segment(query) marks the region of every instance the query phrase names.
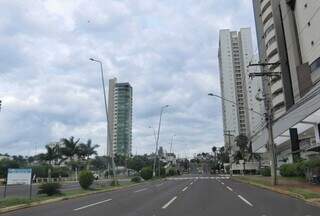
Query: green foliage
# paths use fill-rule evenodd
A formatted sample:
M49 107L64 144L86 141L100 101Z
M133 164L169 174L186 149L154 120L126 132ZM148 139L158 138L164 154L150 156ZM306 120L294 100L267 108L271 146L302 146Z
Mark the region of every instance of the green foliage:
M95 158L91 160L90 164L92 169L95 170L103 170L107 169L108 162L110 164L111 160L110 160L111 158L104 156L96 156Z
M146 155L139 156L139 155L128 159L127 165L129 169L132 169L138 172L140 172L143 167L148 167L146 166L152 167L153 163L153 159L151 159Z
M79 182L80 186L84 189L88 189L92 184L94 180L94 176L92 172L90 171L84 170L79 173Z
M288 177L299 177L297 176L304 177L305 175L305 173L306 169L309 165L315 163L312 161L301 161L296 163L290 164L283 164L280 168L280 172L281 176Z
M177 175L177 170L174 168L170 168L168 171L168 174L166 175L171 176Z
M264 167L262 168L261 168L260 172L262 176L271 176L271 171L270 167Z
M36 175L37 178L47 178L48 176L48 171L50 166L46 164L42 164L40 165L36 165L31 167L34 175Z
M133 176L135 177L131 178L131 182L140 183L141 181L141 177L139 176Z
M66 167L56 167L58 168L53 168L51 173L51 177L54 178L65 177L69 177L69 169Z
M151 167L145 167L143 168L142 168L141 172L141 176L144 180L148 180L152 178L153 174L153 169L152 171Z
M161 177L165 177L166 173L166 171L164 167L161 167L160 170L160 175Z
M44 183L39 186L39 189L38 194L48 194L46 195L50 196L62 193L60 191L61 185L58 183Z
M10 168L19 168L20 166L20 164L16 161L8 159L4 159L0 160L0 178L5 178L7 173L7 169Z

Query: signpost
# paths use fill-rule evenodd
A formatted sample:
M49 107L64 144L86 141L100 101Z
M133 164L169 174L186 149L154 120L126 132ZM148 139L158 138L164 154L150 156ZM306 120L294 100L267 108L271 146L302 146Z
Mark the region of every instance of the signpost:
M31 168L13 169L9 168L7 174L6 182L5 187L4 194L4 198L6 197L7 185L30 185L29 189L29 196L31 199L32 191L32 170Z

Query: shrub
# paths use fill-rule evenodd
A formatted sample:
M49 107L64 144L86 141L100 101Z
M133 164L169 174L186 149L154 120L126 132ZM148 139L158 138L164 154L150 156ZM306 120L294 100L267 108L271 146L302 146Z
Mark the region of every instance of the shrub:
M160 170L160 175L161 177L165 177L166 173L166 169L163 167L161 167Z
M261 168L260 172L262 176L271 176L271 171L270 167L263 167L265 168Z
M141 172L141 176L144 180L148 180L152 178L153 174L153 172L151 168L149 167L145 167L143 168L142 168Z
M68 177L69 175L69 171L67 167L61 167L57 168L53 168L51 173L51 177L54 178L59 178L60 176L63 177Z
M80 172L79 177L79 182L80 186L84 189L88 189L92 184L94 180L94 176L92 172L85 170L84 170Z
M176 169L172 168L170 168L168 172L168 176L173 176L177 174L177 173Z
M281 176L286 177L292 177L297 176L297 172L296 172L297 170L295 169L297 169L295 164L284 164L280 166L280 172Z
M49 196L56 195L54 194L58 194L62 193L60 191L61 185L58 183L44 183L39 186L39 189L38 194L47 194Z
M140 183L141 181L141 177L137 176L136 176L132 178L131 177L131 182Z

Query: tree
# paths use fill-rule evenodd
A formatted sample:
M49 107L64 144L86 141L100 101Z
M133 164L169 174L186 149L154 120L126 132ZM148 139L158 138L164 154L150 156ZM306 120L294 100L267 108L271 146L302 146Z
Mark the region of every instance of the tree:
M227 163L229 163L229 155L227 151L226 152L225 147L221 147L220 149L219 147L219 152L217 153L217 157L218 161L222 164Z
M48 163L52 165L52 161L57 160L59 157L58 147L59 148L57 145L46 145L45 147L47 151L44 156L45 161L50 162Z
M246 151L248 150L248 146L249 140L247 136L242 134L239 135L235 138L235 142L238 147L239 147L241 156L243 161L245 158Z
M64 159L68 159L68 158L72 161L74 160L74 156L78 154L78 144L80 139L75 140L73 136L72 135L69 139L65 138L61 139L61 142L63 146L61 149L61 153L67 158Z
M97 151L95 149L99 147L99 145L92 145L92 141L90 138L85 145L84 143L79 144L78 149L77 151L76 151L79 158L86 159L88 160L92 155L97 155Z

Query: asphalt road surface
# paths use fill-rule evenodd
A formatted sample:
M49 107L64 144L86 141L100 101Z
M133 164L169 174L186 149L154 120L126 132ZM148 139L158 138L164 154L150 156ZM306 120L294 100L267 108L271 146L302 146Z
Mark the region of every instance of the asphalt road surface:
M303 201L283 195L241 183L219 176L203 176L199 177L186 175L179 177L165 180L150 182L120 190L105 193L101 193L85 197L40 206L16 211L4 214L6 216L52 216L65 215L72 216L76 215L81 216L103 216L107 215L124 216L220 216L320 216L320 208L307 204Z

